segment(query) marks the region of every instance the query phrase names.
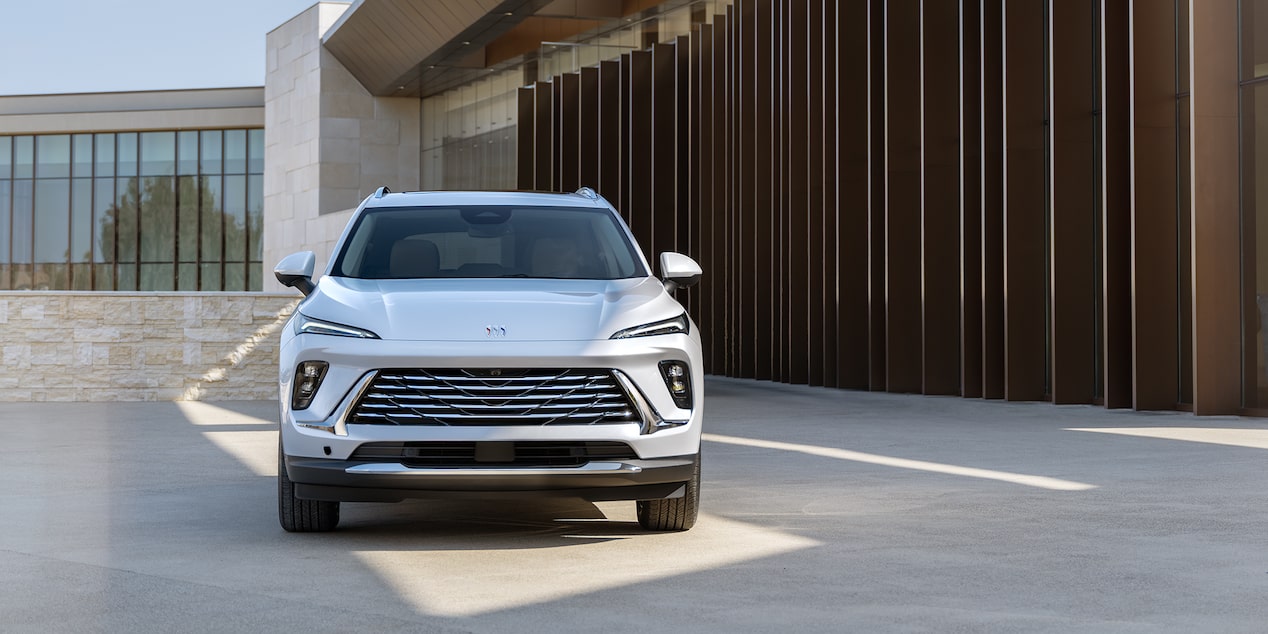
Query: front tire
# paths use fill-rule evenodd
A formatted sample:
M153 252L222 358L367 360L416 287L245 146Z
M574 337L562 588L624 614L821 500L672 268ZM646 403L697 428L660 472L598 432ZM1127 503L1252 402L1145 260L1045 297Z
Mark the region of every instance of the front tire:
M686 531L693 527L698 516L700 481L700 455L696 454L692 478L684 484L686 489L682 497L677 498L636 501L638 523L646 530L659 531Z
M278 474L278 503L279 521L283 529L289 532L327 532L335 529L340 520L340 502L335 502L301 499L294 496L294 484L289 478L282 453L279 447Z

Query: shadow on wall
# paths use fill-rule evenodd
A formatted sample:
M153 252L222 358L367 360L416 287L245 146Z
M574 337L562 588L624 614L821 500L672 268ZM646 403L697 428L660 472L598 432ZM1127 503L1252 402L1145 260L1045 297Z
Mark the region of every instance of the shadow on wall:
M0 402L49 401L93 401L266 400L276 398L278 333L300 300L296 296L255 293L117 293L17 292L0 294L0 327L5 334L0 352Z

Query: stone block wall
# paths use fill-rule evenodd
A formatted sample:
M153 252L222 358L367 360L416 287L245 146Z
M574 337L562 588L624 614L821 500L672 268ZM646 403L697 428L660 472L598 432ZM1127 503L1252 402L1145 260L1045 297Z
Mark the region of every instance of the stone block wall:
M49 292L0 292L0 402L53 401L259 400L276 399L277 377L276 362L280 330L300 299L297 294Z

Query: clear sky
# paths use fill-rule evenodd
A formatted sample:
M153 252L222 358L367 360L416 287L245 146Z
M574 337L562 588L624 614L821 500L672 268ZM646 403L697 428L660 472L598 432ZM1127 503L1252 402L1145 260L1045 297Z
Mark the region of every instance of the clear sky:
M0 95L40 94L250 86L263 86L265 74L265 34L317 2L307 0L0 0Z

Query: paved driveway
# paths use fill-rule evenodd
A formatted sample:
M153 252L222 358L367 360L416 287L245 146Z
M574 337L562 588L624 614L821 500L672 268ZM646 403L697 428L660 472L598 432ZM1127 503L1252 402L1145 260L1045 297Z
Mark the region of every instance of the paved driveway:
M1213 418L839 391L713 378L709 381L702 518L685 534L645 534L637 528L631 503L410 502L397 505L346 505L339 532L321 535L285 535L275 521L275 405L268 403L0 404L0 585L0 631L393 631L416 632L591 631L625 632L681 631L1266 631L1268 619L1268 420L1230 417Z

